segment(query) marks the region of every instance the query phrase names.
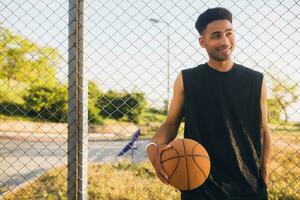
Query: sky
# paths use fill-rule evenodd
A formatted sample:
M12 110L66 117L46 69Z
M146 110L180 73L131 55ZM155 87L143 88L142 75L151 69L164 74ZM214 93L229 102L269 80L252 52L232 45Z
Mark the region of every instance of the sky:
M196 20L200 13L211 7L221 6L229 9L233 15L233 26L236 32L237 46L233 55L234 61L264 73L266 78L268 88L272 87L270 78L267 74L272 73L284 81L298 84L298 93L300 84L300 4L297 0L275 1L271 0L207 1L176 0L170 1L114 1L110 0L106 1L86 0L84 4L84 78L97 82L100 88L105 91L109 89L130 91L135 90L144 92L151 107L161 107L168 96L172 97L172 89L173 83L179 72L184 69L194 67L207 61L206 51L198 45L198 34L194 26ZM0 25L11 30L14 34L19 34L42 46L47 45L59 50L64 60L57 67L57 78L62 82L67 82L68 68L67 64L68 38L68 1L48 0L1 0L0 5ZM289 107L290 116L292 121L300 121L300 102ZM150 18L159 19L160 23L149 22ZM167 46L168 37L170 45L168 51ZM168 78L171 86L167 88ZM167 60L169 52L169 66Z

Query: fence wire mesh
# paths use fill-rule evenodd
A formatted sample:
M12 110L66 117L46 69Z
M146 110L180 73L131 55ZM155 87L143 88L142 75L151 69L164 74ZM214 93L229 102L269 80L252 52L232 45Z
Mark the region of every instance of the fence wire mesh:
M82 185L88 189L88 199L179 199L178 191L159 182L144 152L145 145L165 119L169 103L172 98L172 89L174 81L180 71L207 61L206 52L198 45L198 34L194 25L199 14L208 8L219 6L225 7L233 13L233 26L236 32L237 46L234 52L234 61L261 72L265 75L268 92L268 115L272 138L271 179L269 189L270 199L300 199L300 186L297 180L300 174L300 104L299 100L300 70L300 40L300 4L297 0L211 1L98 1L88 0L84 2L83 39L83 72L79 74L83 79L83 88L88 88L88 99L84 96L83 112L89 112L86 121L87 130L83 129L89 136L77 142L88 149L88 177L88 185ZM72 9L67 1L5 0L0 2L0 138L0 197L4 199L66 199L68 190L67 183L68 123L68 90L70 100L76 97L76 92L70 94L70 65L68 40L70 36L69 25L69 15ZM179 131L179 137L183 134L182 125ZM84 153L77 156L83 157Z

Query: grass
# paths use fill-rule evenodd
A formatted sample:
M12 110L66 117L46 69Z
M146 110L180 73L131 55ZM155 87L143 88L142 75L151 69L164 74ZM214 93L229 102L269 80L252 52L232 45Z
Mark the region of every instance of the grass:
M162 199L170 200L179 198L179 192L169 186L162 184L156 177L154 171L149 162L142 163L138 165L125 162L109 165L111 164L89 165L88 188L88 193L89 199L98 200L96 199L115 200L136 200L147 199L151 200ZM39 178L34 182L26 187L21 189L13 194L8 195L3 199L8 200L22 200L41 199L52 200L56 199L67 200L66 190L67 192L66 175L66 168L61 168L50 171Z
M19 116L10 116L2 114L0 114L0 120L6 121L4 120L11 121L33 121L33 119L27 117Z
M179 199L180 192L160 182L156 177L153 169L150 163L146 162L137 164L133 164L123 161L112 164L89 164L88 187L88 193L89 199L98 200L96 199L115 200L162 200L172 200ZM296 152L274 148L271 170L269 190L269 200L295 200L300 199L300 183L297 178L300 177L300 170L298 166L300 162L300 155ZM42 199L51 200L58 199L63 200L67 199L66 191L67 191L66 175L67 171L65 167L57 169L53 169L40 177L31 184L13 193L7 195L4 200L21 200Z
M300 171L299 165L300 163L300 154L294 150L289 149L285 149L273 148L271 168L270 184L269 189L270 199L293 200L300 199L300 181L299 183Z
M166 115L164 115L156 113L147 112L143 112L141 115L141 119L139 123L141 125L150 125L152 123L161 123L166 119Z

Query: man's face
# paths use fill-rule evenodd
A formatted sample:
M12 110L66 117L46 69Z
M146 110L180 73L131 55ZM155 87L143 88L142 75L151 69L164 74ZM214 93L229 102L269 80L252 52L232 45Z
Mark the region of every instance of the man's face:
M235 39L234 32L232 28L232 24L227 20L217 20L208 24L199 40L201 47L205 48L211 60L212 59L218 61L224 61L229 60L231 59L231 55L234 49L235 45Z

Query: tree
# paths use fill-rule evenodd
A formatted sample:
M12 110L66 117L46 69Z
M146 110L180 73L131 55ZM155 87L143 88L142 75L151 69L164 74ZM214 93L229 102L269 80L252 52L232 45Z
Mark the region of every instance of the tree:
M67 86L61 86L53 87L45 85L37 86L39 85L32 85L27 91L27 92L23 97L25 103L24 108L28 113L29 115L42 117L43 119L58 122L66 122L67 118Z
M37 82L49 84L57 83L55 76L56 72L56 67L60 62L62 58L59 53L57 49L46 46L41 47L20 35L15 35L10 31L0 26L0 78L2 79L22 81L23 82L37 83Z
M128 119L128 121L133 121L131 122L139 123L140 119L140 115L144 112L147 105L144 93L134 92L126 94L123 98L124 102L127 107L127 111L128 110L126 115Z
M168 104L169 104L168 100L164 100L164 105L162 109L162 114L167 115L168 109Z
M285 117L284 121L287 122L288 122L288 114L287 110L288 106L289 106L294 103L298 100L298 95L296 95L297 91L297 84L295 83L291 83L283 80L279 78L274 78L273 76L272 83L272 94L275 102L276 100L277 104L276 107L280 106L281 110L283 113Z
M110 90L108 92L102 95L101 96L97 101L97 102L96 106L101 110L100 114L104 117L106 118L110 118L118 120L120 119L124 119L131 122L138 123L140 119L141 113L145 111L146 105L146 100L144 94L145 93L135 92L129 93L125 91L126 92L117 92Z
M98 86L95 82L89 81L88 84L88 115L89 123L96 124L100 125L103 124L103 120L101 116L100 115L100 109L96 106L97 102L101 95L101 91Z
M278 104L278 100L274 98L269 98L268 100L267 98L268 114L268 122L271 123L279 123L280 121L280 117L282 110L282 109L279 103Z

